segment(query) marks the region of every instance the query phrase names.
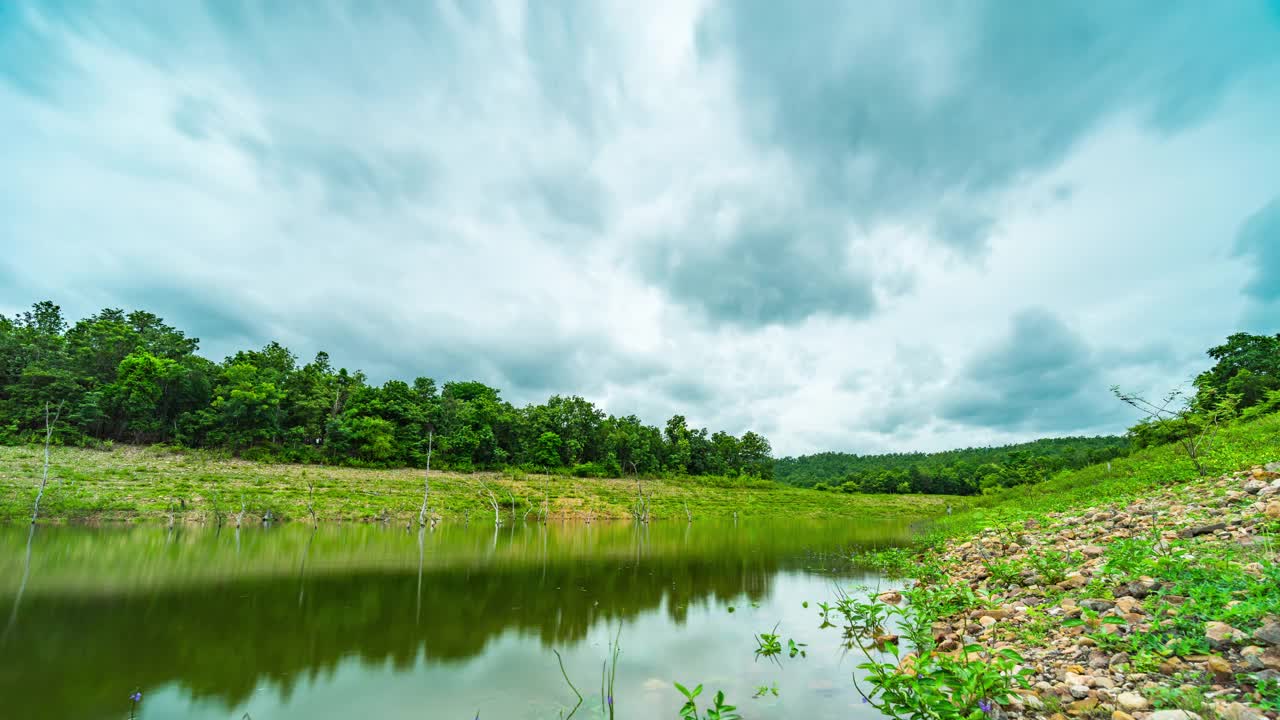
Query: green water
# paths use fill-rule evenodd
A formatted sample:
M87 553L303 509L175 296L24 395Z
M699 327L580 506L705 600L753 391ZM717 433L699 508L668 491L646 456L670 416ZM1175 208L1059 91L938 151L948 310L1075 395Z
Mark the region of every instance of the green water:
M135 688L144 694L135 711L140 718L391 718L559 718L577 702L556 664L555 648L585 699L575 718L600 718L600 673L614 635L621 639L614 692L616 718L674 718L682 702L671 682L724 690L746 718L872 718L849 681L858 658L841 652L838 632L819 630L816 611L801 604L830 598L833 588L883 584L872 572L853 566L847 559L854 548L904 542L908 531L903 525L842 522L744 522L574 524L445 525L428 532L381 526L210 528L80 528L15 526L0 528L0 687L8 718L126 718ZM808 643L807 658L756 659L754 635L776 626L780 635ZM752 700L757 686L777 683L781 695Z

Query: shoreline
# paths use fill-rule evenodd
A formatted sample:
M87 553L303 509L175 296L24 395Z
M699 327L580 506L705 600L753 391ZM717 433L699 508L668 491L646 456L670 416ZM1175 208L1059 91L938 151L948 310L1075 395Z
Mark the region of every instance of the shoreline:
M898 561L904 575L919 585L965 585L979 601L933 621L934 654L958 656L962 647L978 643L993 652L1010 648L1026 660L1019 667L1030 668L1028 688L1016 689L1001 713L1012 718L1110 717L1114 720L1189 720L1212 717L1253 720L1280 715L1280 463L1174 485L1122 502L1049 514L957 536L916 554L916 571ZM911 662L903 661L897 672L911 673Z

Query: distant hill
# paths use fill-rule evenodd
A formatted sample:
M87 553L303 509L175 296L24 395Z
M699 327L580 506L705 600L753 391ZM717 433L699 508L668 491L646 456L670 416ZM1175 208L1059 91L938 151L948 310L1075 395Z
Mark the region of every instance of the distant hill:
M1130 441L1123 436L1049 438L998 447L965 448L932 453L915 452L872 455L832 452L777 459L774 470L776 480L792 485L849 492L936 493L964 495L977 494L988 488L1006 487L1044 480L1063 469L1076 469L1130 454Z

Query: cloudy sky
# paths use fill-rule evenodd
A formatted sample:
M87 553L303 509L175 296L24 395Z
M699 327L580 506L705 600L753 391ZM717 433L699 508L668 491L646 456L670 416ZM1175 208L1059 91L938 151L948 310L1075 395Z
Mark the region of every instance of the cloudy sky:
M1136 418L1107 392L1113 382L1158 393L1206 366L1203 350L1234 331L1280 331L1280 4L1272 2L792 2L757 1L523 2L18 2L0 2L0 312L8 314L47 297L76 318L104 307L147 308L199 337L210 358L278 338L305 359L321 348L380 382L390 377L486 380L518 404L570 392L658 424L675 411L714 429L763 431L782 455L832 448L861 452L984 444L1048 435L1120 431Z

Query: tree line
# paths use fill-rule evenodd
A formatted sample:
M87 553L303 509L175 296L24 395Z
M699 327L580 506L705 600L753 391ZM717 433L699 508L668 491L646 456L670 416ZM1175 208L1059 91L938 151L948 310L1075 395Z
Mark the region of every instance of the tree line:
M1216 362L1212 367L1196 376L1189 394L1176 390L1161 400L1148 402L1144 399L1116 391L1121 399L1144 411L1148 416L1128 430L1137 448L1193 439L1210 432L1218 423L1236 420L1246 421L1271 413L1280 412L1280 336L1234 333L1224 343L1210 348L1205 353Z
M934 493L968 495L1042 481L1063 470L1080 468L1126 455L1132 450L1171 443L1181 444L1199 469L1197 454L1211 445L1215 428L1229 422L1245 422L1270 413L1280 412L1280 335L1235 334L1205 352L1215 364L1192 379L1190 391L1176 389L1158 401L1114 390L1119 398L1147 414L1122 436L1052 438L994 448L970 448L934 453L902 453L860 456L848 453L831 452L779 459L774 466L776 479L791 484L826 490L871 493Z
M188 447L222 449L244 458L371 467L424 466L430 450L433 466L462 471L511 467L602 477L675 474L773 477L771 444L762 435L748 431L741 436L689 426L685 417L676 414L660 428L642 423L635 415L611 416L581 397L553 395L545 403L516 407L502 398L499 390L477 381L437 382L428 377L371 384L362 372L333 367L326 352L303 364L279 342L239 352L216 363L197 354L199 342L150 312L107 309L69 325L58 306L46 300L13 317L0 316L0 442L25 442L43 438L46 406L61 408L56 440L64 444L126 443L172 443Z
M778 459L775 464L775 479L794 485L855 493L921 493L971 495L998 488L1039 482L1064 469L1076 469L1129 454L1130 442L1127 438L1112 436L1054 438L998 447L965 448L931 453L920 452L867 455L833 452Z

